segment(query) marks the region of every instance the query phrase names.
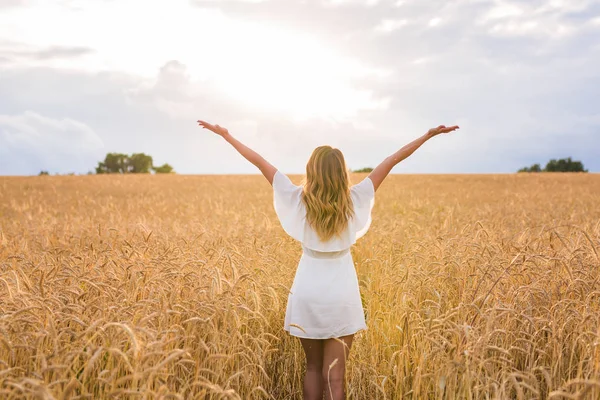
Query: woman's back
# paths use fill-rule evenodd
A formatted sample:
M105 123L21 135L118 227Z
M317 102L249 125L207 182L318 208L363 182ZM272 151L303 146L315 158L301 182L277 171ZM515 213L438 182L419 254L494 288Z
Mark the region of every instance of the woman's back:
M322 241L316 231L311 227L306 218L306 209L302 200L302 187L293 184L287 176L277 170L273 178L274 207L283 228L290 236L302 243L305 248L320 252L333 252L347 249L366 233L371 223L371 211L374 205L374 187L371 179L367 177L357 184L351 187L350 191L354 212L354 216L349 219L347 228L338 236L326 241Z
M361 300L358 280L350 248L369 228L371 221L371 213L374 203L374 188L371 180L367 178L350 188L350 198L352 203L353 215L340 235L326 241L321 240L317 232L307 221L306 206L302 200L303 186L294 185L288 177L277 170L273 179L274 204L277 215L285 231L291 236L302 243L302 255L299 261L288 298L284 323L284 329L292 335L307 339L326 339L350 335L367 328Z

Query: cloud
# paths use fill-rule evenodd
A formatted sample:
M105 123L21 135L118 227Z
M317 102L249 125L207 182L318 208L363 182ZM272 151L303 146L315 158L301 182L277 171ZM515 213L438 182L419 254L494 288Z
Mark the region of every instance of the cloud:
M397 30L405 26L409 22L405 19L383 19L375 28L375 32L389 33Z
M55 46L32 52L30 53L31 57L41 60L56 58L62 58L77 57L91 53L93 49L81 46L75 46L71 47L63 46Z
M16 115L0 115L0 170L5 174L35 174L42 170L62 173L73 172L86 172L97 160L103 149L103 142L91 128L85 124L69 118L55 119L46 117L31 111Z
M194 108L192 90L192 85L189 74L185 65L175 60L171 60L164 65L159 71L158 75L155 80L144 80L134 87L127 90L126 94L131 104L144 104L154 110L158 110L173 118L193 118Z
M0 0L0 9L5 9L23 6L26 4L26 0Z
M545 40L554 40L575 35L585 29L587 14L588 10L593 13L594 5L598 6L597 2L586 0L558 0L522 2L499 0L477 19L477 24L484 27L488 34L499 36L511 36L520 37L527 36Z
M435 17L430 20L428 24L430 27L434 27L439 25L442 20L441 18L437 17Z
M600 28L600 3L591 1L533 0L529 2L505 0L409 0L349 1L301 0L252 2L238 1L147 3L148 16L131 32L131 16L141 3L136 0L85 3L72 0L67 11L57 5L49 6L52 23L61 29L33 31L30 36L19 35L32 17L40 14L37 5L23 8L23 13L0 15L0 38L22 41L9 47L18 55L0 50L0 109L6 115L19 116L30 110L49 119L61 121L65 116L88 126L103 142L107 151L148 152L159 162L169 162L181 173L254 172L254 168L224 142L195 126L198 117L229 127L237 136L285 171L301 173L313 147L327 143L342 148L351 167L371 166L436 124L458 123L463 129L451 136L432 142L396 169L403 172L507 172L554 157L580 157L589 169L600 171L600 162L591 150L600 147L600 124L595 100L600 89ZM110 34L99 28L106 20L112 21ZM69 170L70 159L63 159L63 170Z
M0 63L14 65L19 65L27 64L31 65L48 63L46 62L59 59L71 59L84 56L93 53L93 49L82 46L56 46L42 47L30 46L19 43L5 42L0 41L0 52L2 56Z

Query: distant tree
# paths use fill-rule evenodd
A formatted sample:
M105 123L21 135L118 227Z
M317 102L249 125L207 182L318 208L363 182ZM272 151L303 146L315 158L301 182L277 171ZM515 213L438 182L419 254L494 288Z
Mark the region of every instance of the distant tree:
M155 166L151 168L158 174L167 173L173 173L173 167L170 165L166 163L161 166Z
M351 171L354 172L359 173L368 172L372 172L373 170L373 168L367 167L363 168L356 170Z
M96 174L105 174L116 173L120 174L131 173L149 173L153 167L153 161L152 157L143 153L135 153L129 156L130 155L119 153L108 153L103 162L98 162L96 169Z
M42 176L50 175L49 174L49 172L45 170L43 170L37 175Z
M128 156L126 154L118 153L108 153L105 158L104 162L99 162L96 168L96 174L113 173L127 173Z
M134 173L150 173L150 169L152 168L153 162L152 157L143 153L134 153L128 158L127 163L127 172Z
M542 170L539 164L535 164L530 167L526 167L517 171L520 172L588 172L580 161L573 161L570 156L569 158L556 160L557 159L551 159Z
M520 172L542 172L540 164L536 164L538 163L534 164L530 167L525 167L517 171Z
M566 159L560 159L558 160L552 159L549 161L543 171L550 172L589 172L583 168L583 164L579 161L573 161L570 157Z

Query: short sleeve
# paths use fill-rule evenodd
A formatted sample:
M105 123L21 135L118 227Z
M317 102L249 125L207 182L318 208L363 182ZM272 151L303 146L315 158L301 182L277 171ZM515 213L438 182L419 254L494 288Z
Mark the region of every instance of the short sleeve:
M371 222L371 214L374 203L374 196L375 192L372 180L368 176L359 183L351 187L351 196L354 208L354 215L352 227L355 235L355 239L362 237L369 229Z
M286 233L297 240L302 241L304 237L304 214L301 201L302 187L293 184L289 177L277 170L273 178L273 198L275 211L282 226Z

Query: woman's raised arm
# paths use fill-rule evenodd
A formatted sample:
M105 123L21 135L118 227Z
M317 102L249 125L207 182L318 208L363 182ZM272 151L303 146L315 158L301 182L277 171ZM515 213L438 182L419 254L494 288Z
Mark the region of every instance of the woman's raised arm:
M368 177L372 180L375 191L376 190L389 173L393 167L408 157L424 143L431 138L442 133L448 133L459 128L458 126L447 127L443 125L441 125L436 128L432 128L424 135L406 145L390 156L389 156L370 173Z
M260 155L236 139L229 133L227 129L218 125L213 125L205 121L197 120L198 124L203 128L208 129L222 137L234 147L241 155L258 168L272 186L274 174L278 170Z

